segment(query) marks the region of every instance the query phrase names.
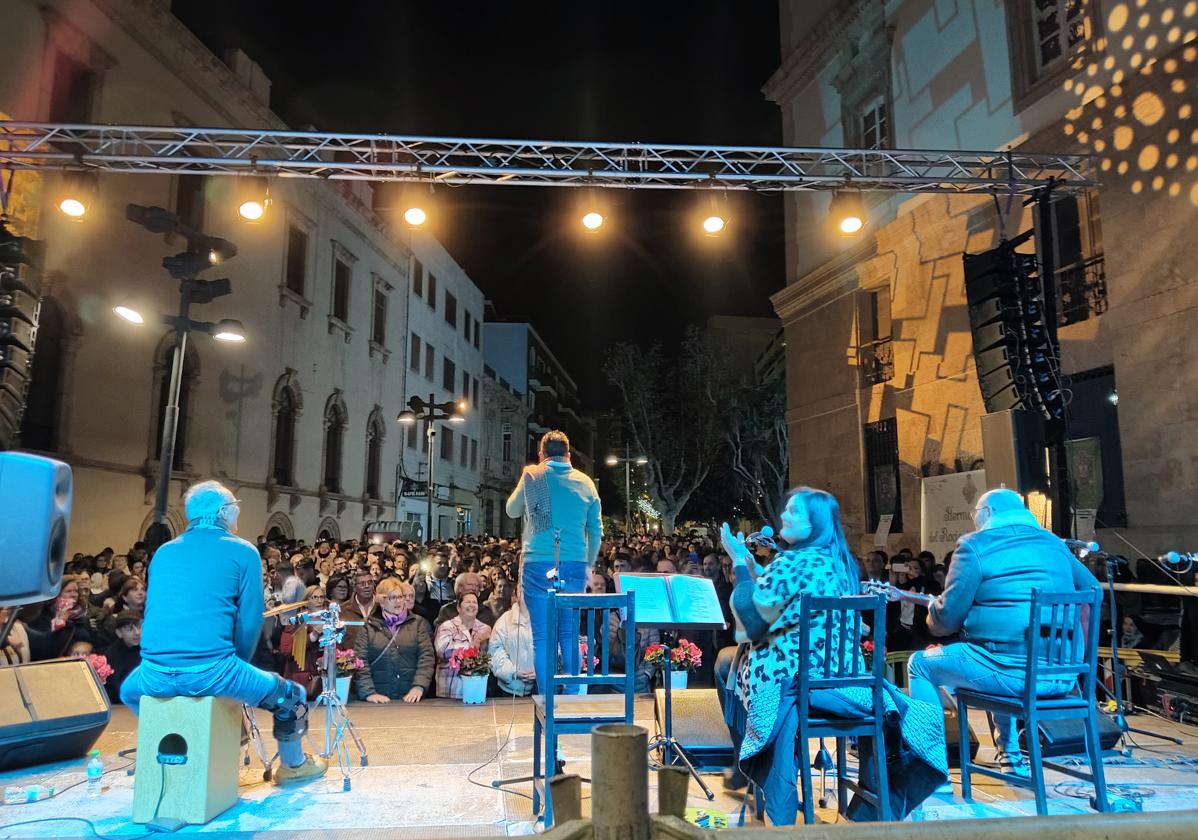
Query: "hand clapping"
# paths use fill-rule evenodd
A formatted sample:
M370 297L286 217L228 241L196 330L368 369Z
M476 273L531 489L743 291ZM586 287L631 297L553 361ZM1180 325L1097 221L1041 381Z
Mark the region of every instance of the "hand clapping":
M743 532L738 532L734 537L728 523L724 522L721 526L720 533L721 543L725 551L732 559L734 563L744 565L752 572L754 564L753 554L745 542Z

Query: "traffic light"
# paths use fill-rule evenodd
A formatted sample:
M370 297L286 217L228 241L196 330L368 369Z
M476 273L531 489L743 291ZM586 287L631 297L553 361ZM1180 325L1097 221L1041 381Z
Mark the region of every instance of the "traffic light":
M39 310L40 275L44 251L43 243L13 234L6 225L0 222L0 449L12 448L18 435L31 373Z

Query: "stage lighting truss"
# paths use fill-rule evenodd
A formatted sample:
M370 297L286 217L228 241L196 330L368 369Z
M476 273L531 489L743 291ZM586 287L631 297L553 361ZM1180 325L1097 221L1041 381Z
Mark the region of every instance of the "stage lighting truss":
M253 174L328 180L423 181L456 185L473 184L679 189L684 188L767 191L833 190L848 182L861 191L1007 194L1028 195L1050 184L1057 193L1076 193L1097 186L1090 156L1001 152L745 147L455 138L216 128L77 125L0 121L0 170L88 170L123 173Z

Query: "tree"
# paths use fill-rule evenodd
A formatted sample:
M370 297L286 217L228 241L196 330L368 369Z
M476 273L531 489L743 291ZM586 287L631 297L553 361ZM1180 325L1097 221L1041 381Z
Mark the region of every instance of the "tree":
M786 399L784 382L779 380L740 388L733 393L729 401L724 440L729 457L730 472L734 493L752 503L763 521L770 522L779 514L788 483L788 439L785 415Z
M648 459L645 474L649 495L662 517L662 531L672 535L679 512L716 463L724 439L722 431L724 391L729 380L727 370L705 334L692 325L686 329L675 359L668 358L659 342L647 350L628 343L617 344L609 353L603 372L622 395L625 427L635 454L642 454Z

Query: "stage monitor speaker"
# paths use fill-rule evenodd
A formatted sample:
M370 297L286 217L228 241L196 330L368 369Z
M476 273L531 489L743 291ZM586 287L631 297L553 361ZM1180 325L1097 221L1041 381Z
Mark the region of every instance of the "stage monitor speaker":
M55 660L0 668L0 771L82 757L91 749L108 723L111 713L107 696L90 665L84 660Z
M1041 750L1044 757L1085 754L1084 721L1080 719L1042 721L1038 726L1040 732ZM1100 750L1111 750L1119 740L1121 732L1113 718L1104 714L1099 714L1097 719ZM1027 730L1020 729L1020 741L1025 751L1027 746Z
M21 605L54 597L58 592L64 568L72 499L72 475L70 467L60 461L20 452L0 452L0 505L5 521L0 534L0 606Z
M734 749L719 701L717 688L672 690L672 735L686 751L696 767L714 768L731 767L734 762ZM661 687L655 690L655 712L659 726L664 730L664 714L665 692Z
M1005 487L1021 493L1047 489L1046 448L1043 420L1037 412L1015 409L990 413L982 416L982 434L987 484L989 488Z

